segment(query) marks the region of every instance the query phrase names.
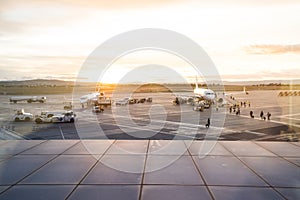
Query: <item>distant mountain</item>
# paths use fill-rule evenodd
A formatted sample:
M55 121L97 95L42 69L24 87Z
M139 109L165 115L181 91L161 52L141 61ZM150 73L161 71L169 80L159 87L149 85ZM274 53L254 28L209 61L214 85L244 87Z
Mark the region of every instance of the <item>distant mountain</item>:
M34 86L43 85L52 85L61 86L70 85L74 85L74 82L72 81L55 80L41 79L34 79L32 80L26 80L14 81L0 81L0 85L10 85L14 86L21 85L30 85Z
M223 84L226 85L258 85L265 84L263 85L274 84L283 84L283 85L287 84L290 85L288 84L295 85L300 84L300 79L296 79L292 80L269 80L253 81L223 81Z
M22 80L18 81L14 80L10 81L0 81L0 85L9 85L13 86L22 85L30 85L34 86L43 85L48 85L55 86L53 85L59 86L74 85L74 82L72 81L55 80L49 79L35 79L31 80ZM285 85L286 84L299 85L300 83L300 79L296 79L294 80L271 80L251 81L223 81L224 86L225 85L258 85L265 84L263 85L274 84L281 84ZM79 84L81 84L85 85L86 84L94 84L92 83L85 83L83 82ZM216 80L216 84L220 84L220 82ZM201 84L200 81L199 84ZM166 83L161 83L164 84ZM177 83L180 84L182 83ZM132 84L127 84L130 85Z

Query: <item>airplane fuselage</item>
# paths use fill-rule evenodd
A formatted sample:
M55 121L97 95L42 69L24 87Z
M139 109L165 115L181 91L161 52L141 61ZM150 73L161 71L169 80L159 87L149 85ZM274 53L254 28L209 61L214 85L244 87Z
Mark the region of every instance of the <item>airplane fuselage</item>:
M204 98L203 99L211 101L215 99L216 97L216 95L214 91L210 89L200 88L195 88L194 90L194 94L197 96Z
M81 104L86 103L89 101L97 100L97 99L100 94L99 92L95 92L93 93L92 93L85 95L81 97L80 98L80 102Z

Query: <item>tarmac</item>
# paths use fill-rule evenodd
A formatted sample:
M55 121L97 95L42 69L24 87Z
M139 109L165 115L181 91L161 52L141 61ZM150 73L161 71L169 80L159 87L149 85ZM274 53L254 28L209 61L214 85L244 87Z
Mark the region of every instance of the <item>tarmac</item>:
M104 113L94 114L89 107L82 109L79 103L75 103L80 97L74 97L75 108L74 109L78 117L75 124L65 124L61 123L53 124L37 124L33 122L12 122L11 118L15 109L23 108L27 111L37 115L42 111L51 110L62 110L65 99L71 99L71 96L52 95L47 96L48 100L46 104L34 103L20 103L14 104L8 103L7 96L0 96L1 104L0 122L1 128L24 137L32 139L114 139L182 139L191 139L202 140L206 139L231 140L279 141L295 141L299 138L300 122L300 96L282 97L278 96L279 91L250 91L249 95L241 94L234 95L236 101L232 102L227 96L228 101L232 103L238 103L246 101L251 103L251 106L241 107L241 114L229 113L229 107L219 107L217 112L215 105L210 109L205 109L204 112L196 112L191 105L185 105L175 106L171 103L175 95L167 93L142 93L134 94L138 97L153 97L153 103L136 104L125 106L113 106L113 109L106 108ZM260 111L268 112L272 113L271 120L262 120L259 116ZM208 131L205 127L207 118L211 118L211 126ZM250 118L249 114L250 110L254 112L255 119ZM87 134L81 134L79 130L84 130Z

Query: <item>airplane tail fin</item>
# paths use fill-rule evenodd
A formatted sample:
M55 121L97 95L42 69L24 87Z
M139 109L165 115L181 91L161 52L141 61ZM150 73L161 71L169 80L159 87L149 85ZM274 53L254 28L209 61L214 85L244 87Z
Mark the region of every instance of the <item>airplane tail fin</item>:
M246 95L250 94L246 91L246 87L244 85L244 89L243 91Z
M100 86L97 86L96 88L96 92L100 93L100 88L101 90Z
M198 80L196 75L196 79L195 86L196 88L194 89L198 89Z

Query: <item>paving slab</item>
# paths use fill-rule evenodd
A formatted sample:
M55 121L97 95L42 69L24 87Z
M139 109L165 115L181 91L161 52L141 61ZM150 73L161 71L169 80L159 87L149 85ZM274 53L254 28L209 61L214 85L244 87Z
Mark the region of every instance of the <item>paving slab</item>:
M133 154L146 154L147 152L148 144L148 140L117 140L117 141L111 145L107 152L107 154L128 154L126 155Z
M231 141L227 141L225 142L220 142L220 143L235 155L238 156L277 156L272 153L254 143L255 142L249 141L241 141L237 142Z
M86 174L92 166L96 163L96 159L91 156L85 155L71 155L73 156L66 155L62 155L57 158L53 160L49 163L22 181L22 184L78 184Z
M0 163L0 185L9 185L17 183L19 181L30 174L31 173L45 164L49 161L55 156L51 155L42 155L44 156L38 155L18 155L11 158Z
M189 150L191 154L192 155L207 156L205 155L226 156L233 156L233 154L224 148L219 142L215 141L193 141L191 144L189 141L185 141L189 146Z
M300 199L300 188L274 188L278 191L287 199L291 200L296 199L294 200L299 199Z
M17 185L9 189L2 194L0 195L0 199L3 200L10 200L15 199L13 200L22 199L39 200L43 199L44 200L61 199L65 199L71 192L75 186L69 185L50 185L52 186L46 185Z
M173 156L159 156L149 155L147 159L146 166L146 172L144 179L144 184L169 184L192 185L202 185L204 184L201 177L196 168L190 156L179 156L181 157Z
M72 200L92 199L111 200L138 200L139 196L139 190L140 186L134 186L114 185L80 185L72 194L69 199Z
M270 184L275 187L300 187L300 168L297 166L281 158L277 157L242 157L241 159L252 169Z
M18 154L22 152L40 144L46 141L38 140L12 140L5 142L0 148L0 154L3 155L9 155Z
M121 155L115 155L105 154L100 160L100 162L106 165L115 169L127 172L138 173L142 173L144 168L145 163L145 159L146 159L145 155L137 154L131 155L133 154L128 155L124 154L125 155L119 154Z
M237 199L250 200L259 199L263 200L266 199L279 200L283 200L284 198L271 188L267 188L247 187L234 187L214 186L209 186L210 190L211 190L215 200L228 200Z
M23 154L59 154L65 151L72 146L77 143L78 143L78 140L49 140L37 146L22 153Z
M62 154L71 155L79 155L81 154L86 155L100 155L104 153L114 142L114 140L80 140L77 144L73 146L65 152Z
M263 147L271 151L280 156L298 157L300 157L300 146L298 146L285 142L259 142L258 144Z
M266 183L265 183L241 162L241 161L234 157L211 156L207 156L203 158L201 158L194 156L195 161L204 178L208 185L216 185L239 186L266 186Z
M145 185L144 187L143 185L142 196L141 200L152 200L156 199L167 200L200 200L198 199L205 200L210 200L212 199L209 194L207 190L204 186L184 186L160 185L156 186L150 185Z
M149 143L149 147L148 154L153 155L188 155L188 153L187 148L184 142L185 141L177 140L150 140Z
M122 185L131 184L141 184L142 177L142 173L135 173L123 172L106 166L102 164L99 164L87 177L82 183L83 184L124 184Z

